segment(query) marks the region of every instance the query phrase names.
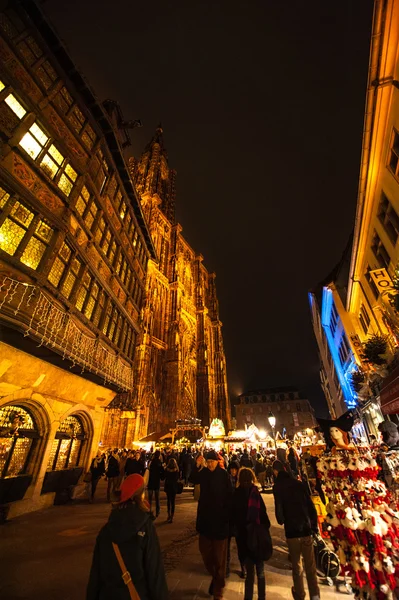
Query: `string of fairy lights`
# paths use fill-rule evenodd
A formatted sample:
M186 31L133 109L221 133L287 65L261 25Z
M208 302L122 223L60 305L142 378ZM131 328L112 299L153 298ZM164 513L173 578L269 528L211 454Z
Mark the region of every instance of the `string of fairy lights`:
M99 338L89 335L80 328L72 315L67 313L63 310L36 285L21 282L7 276L3 276L0 280L0 313L6 305L14 315L30 315L29 324L24 336L29 336L39 339L39 347L43 345L50 348L54 348L62 353L63 359L69 359L72 363L71 368L77 364L82 367L82 373L86 369L103 377L104 381L114 383L124 390L131 390L133 386L133 369L124 362L120 357L109 350Z

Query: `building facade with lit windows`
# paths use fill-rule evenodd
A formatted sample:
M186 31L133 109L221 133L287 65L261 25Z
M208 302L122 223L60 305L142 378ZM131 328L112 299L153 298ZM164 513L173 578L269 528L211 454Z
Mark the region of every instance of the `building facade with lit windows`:
M238 402L235 407L237 429L242 430L254 423L259 429L272 434L268 418L271 412L276 419L275 432L293 439L295 434L317 426L314 410L309 401L303 398L297 389L292 387L284 387L249 391L245 392L238 397Z
M399 0L375 1L370 59L359 186L352 256L348 288L347 310L356 326L360 339L365 342L372 332L384 337L387 341L387 355L396 356L399 343L399 304L395 299L397 292L395 284L399 259L399 41ZM393 368L396 360L388 365L389 376L382 374L382 381L375 395L384 414L392 416L399 412L399 396L395 391L395 381L399 375ZM364 370L368 366L360 365Z
M164 433L179 420L199 418L204 426L209 426L214 418L221 419L227 431L230 427L231 414L227 386L226 361L216 288L215 273L209 272L205 266L203 256L195 252L182 234L182 226L175 221L175 190L176 172L169 167L162 129L160 126L139 160L130 159L130 168L148 225L158 260L149 259L142 323L143 327L138 343L136 354L136 387L137 409L140 414L139 436L160 432Z
M351 396L363 420L367 433L376 435L378 426L385 414L396 421L399 410L397 355L399 340L399 300L398 296L399 226L399 0L376 0L373 19L361 162L356 215L348 276L345 293L338 302L334 279L323 287L321 300L314 295L310 296L314 328L320 351L322 364L327 363L320 348L326 345L339 376L340 389L337 398L341 395L345 402L341 407L350 406ZM330 334L335 320L332 304L336 306L353 356L347 370L341 361L339 340ZM356 373L358 389L345 387L351 370ZM377 344L379 351L372 353L373 344ZM326 392L331 414L335 415ZM331 372L327 378L331 388ZM327 342L323 341L324 330Z
M62 45L33 1L6 3L0 13L0 505L11 506L11 515L36 509L53 502L55 494L76 482L102 438L128 442L135 436L136 414L128 411L126 419L115 418L122 414L103 411L119 397L132 397L134 386L134 354L145 290L147 261L156 257L151 238L123 156L123 148L129 141L129 134L124 128L112 102L102 106L74 66Z

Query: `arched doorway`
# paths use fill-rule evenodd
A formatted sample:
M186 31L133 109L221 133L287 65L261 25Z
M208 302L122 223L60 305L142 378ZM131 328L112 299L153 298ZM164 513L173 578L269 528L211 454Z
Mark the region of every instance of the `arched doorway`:
M40 440L39 428L34 415L28 408L15 404L0 406L0 504L7 503L22 499L32 480L32 475L35 450Z

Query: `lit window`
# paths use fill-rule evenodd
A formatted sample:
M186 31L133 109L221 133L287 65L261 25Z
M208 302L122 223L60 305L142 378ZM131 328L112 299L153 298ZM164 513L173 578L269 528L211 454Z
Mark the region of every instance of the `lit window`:
M33 159L36 159L43 148L45 144L48 140L48 138L41 128L35 123L29 128L29 131L24 135L19 144Z
M66 298L69 298L76 283L78 279L79 275L80 269L82 265L81 261L76 258L72 259L70 267L66 277L63 283L61 291Z
M18 101L15 97L14 95L10 94L6 97L5 102L19 118L22 119L26 113L26 111Z
M53 232L49 225L42 220L34 227L33 219L35 214L18 201L15 201L9 215L0 228L0 248L12 256L15 254L22 240L27 236L28 240L25 248L20 258L21 262L31 268L36 270L51 239ZM0 189L0 198L10 196L1 187Z
M0 209L3 209L8 201L10 197L10 194L6 192L6 190L0 186Z
M58 255L55 260L48 276L48 280L56 287L58 287L62 276L70 259L72 252L69 246L64 242L60 250Z
M25 234L25 230L12 221L8 217L4 222L0 228L0 248L12 256L16 251L19 245Z
M83 278L78 292L76 301L75 306L79 309L81 312L92 282L92 278L89 272L86 272Z
M0 91L2 91L5 87L4 83L1 81L0 82Z

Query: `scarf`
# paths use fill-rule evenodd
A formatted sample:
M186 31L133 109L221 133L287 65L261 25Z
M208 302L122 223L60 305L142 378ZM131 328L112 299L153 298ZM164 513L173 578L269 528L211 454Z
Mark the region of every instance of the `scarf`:
M260 495L258 490L256 486L252 485L250 492L248 503L247 522L253 522L259 525L260 523Z

